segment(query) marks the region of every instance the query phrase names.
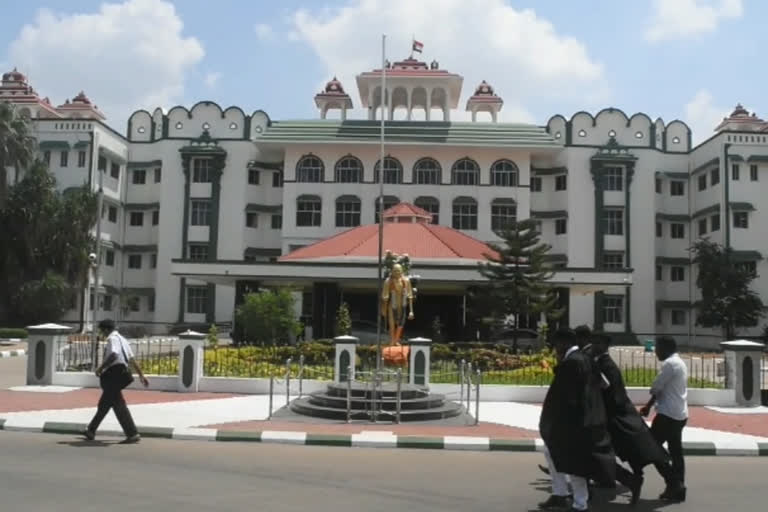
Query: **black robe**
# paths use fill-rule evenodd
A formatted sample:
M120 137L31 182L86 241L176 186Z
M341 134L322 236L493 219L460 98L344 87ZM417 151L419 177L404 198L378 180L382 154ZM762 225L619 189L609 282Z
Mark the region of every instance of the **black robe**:
M546 396L542 409L539 427L541 436L549 451L556 470L563 473L589 478L606 485L613 485L615 481L615 455L611 445L606 426L607 417L600 388L600 376L590 357L576 350L567 356L554 370L555 376Z
M596 363L599 370L609 381L609 388L602 390L608 419L608 430L610 434L614 449L619 458L634 468L641 468L649 464L666 462L669 456L662 446L656 441L647 425L631 401L627 393L620 369L608 354L603 354L597 358Z

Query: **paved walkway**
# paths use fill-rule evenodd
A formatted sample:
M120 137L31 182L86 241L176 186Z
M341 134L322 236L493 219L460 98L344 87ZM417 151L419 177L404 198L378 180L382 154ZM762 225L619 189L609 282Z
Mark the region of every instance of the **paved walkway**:
M479 416L482 421L477 425L443 426L425 423L413 424L385 424L328 422L318 423L292 421L280 418L269 420L269 396L204 393L185 393L127 390L125 394L137 425L162 437L175 437L209 439L250 437L262 441L309 443L309 438L320 439L341 436L351 444L357 439L383 446L400 446L402 440L413 436L440 440L440 448L452 443L465 449L489 449L494 441L507 442L520 441L525 450L531 450L538 446L538 424L541 405L509 402L481 402ZM0 427L6 430L75 432L89 421L95 411L100 390L59 387L37 387L20 386L0 391ZM712 454L768 454L768 407L748 410L692 407L688 426L684 431L684 443ZM102 428L106 433L119 433L119 425L111 413L104 421ZM285 405L284 397L275 398L274 411Z

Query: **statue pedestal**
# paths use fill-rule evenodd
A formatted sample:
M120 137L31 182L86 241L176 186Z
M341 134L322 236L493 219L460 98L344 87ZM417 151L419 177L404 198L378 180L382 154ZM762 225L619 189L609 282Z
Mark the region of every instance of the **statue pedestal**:
M735 400L738 405L748 407L757 407L761 405L761 367L762 357L765 346L764 344L745 340L726 341L720 344L725 353L726 379L725 385L727 389L733 389L735 393Z
M427 388L429 387L431 362L430 360L432 339L417 337L408 340L405 344L409 346L410 350L409 373L409 383Z
M355 374L356 350L359 340L357 337L346 335L334 337L335 349L334 376L334 382L338 383L350 380L354 380Z

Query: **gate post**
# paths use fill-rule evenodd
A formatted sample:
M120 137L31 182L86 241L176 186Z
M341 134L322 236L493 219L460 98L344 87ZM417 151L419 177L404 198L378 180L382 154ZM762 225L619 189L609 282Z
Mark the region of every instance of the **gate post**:
M339 383L354 380L356 363L356 348L359 342L359 338L348 335L342 335L334 338L335 350L334 375L334 382Z
M720 344L725 353L726 388L734 390L736 403L741 406L756 407L761 405L761 367L762 357L765 344L746 340L725 341Z
M204 347L206 339L206 334L188 330L179 334L179 353L178 376L178 383L177 388L179 392L197 392L199 388L199 382L203 374Z
M427 338L419 337L409 339L406 343L410 347L409 374L409 383L413 385L423 386L425 388L429 388L431 361L430 362L432 340Z
M67 341L67 335L72 331L71 327L50 323L28 327L27 347L27 372L26 381L27 385L52 385L54 374L56 370L57 353L60 346Z

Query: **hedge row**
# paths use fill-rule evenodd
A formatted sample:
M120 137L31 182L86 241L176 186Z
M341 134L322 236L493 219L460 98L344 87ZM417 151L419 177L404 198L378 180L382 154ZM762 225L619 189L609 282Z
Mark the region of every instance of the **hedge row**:
M0 339L10 339L15 338L26 339L28 336L27 330L23 328L4 328L0 327Z

